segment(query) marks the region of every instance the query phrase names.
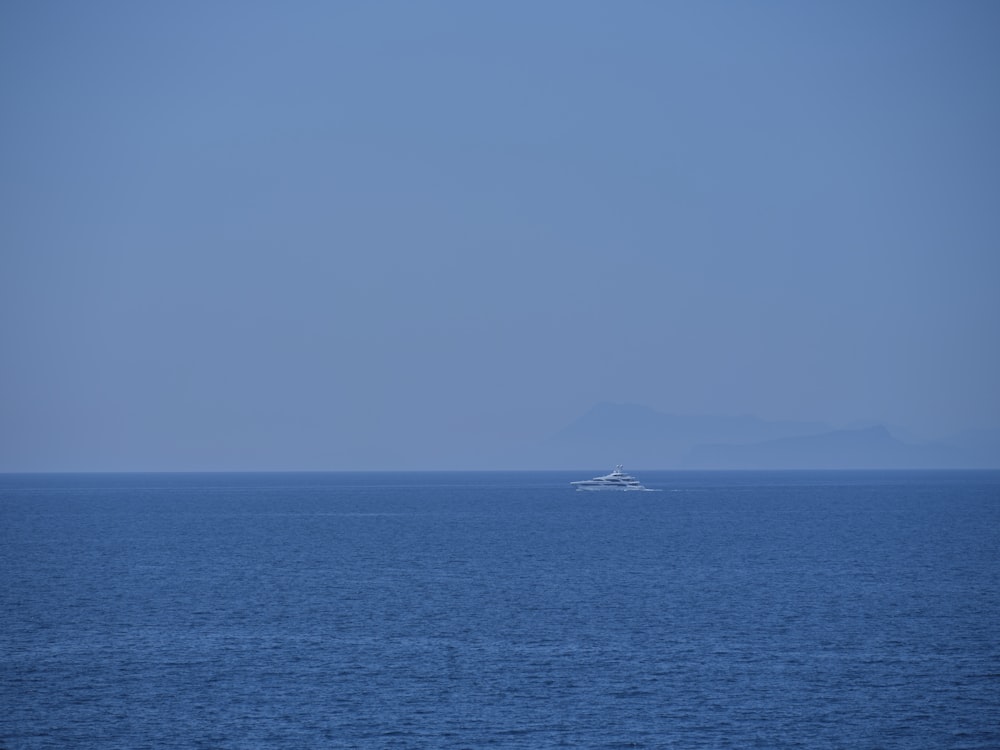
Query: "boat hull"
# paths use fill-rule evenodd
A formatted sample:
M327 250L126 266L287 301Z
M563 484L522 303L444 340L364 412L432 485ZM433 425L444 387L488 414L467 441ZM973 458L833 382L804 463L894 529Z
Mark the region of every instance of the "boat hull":
M600 486L581 486L577 485L577 490L582 491L642 491L647 488L640 486L606 486L608 485Z

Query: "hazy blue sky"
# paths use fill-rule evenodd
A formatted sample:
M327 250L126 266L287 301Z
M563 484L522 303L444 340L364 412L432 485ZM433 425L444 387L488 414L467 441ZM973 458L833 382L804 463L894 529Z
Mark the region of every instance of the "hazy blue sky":
M1000 9L996 2L207 2L9 2L0 12L0 470L393 468L491 466L493 446L551 432L599 401L637 402L666 412L740 414L831 422L880 421L932 437L967 428L1000 426Z

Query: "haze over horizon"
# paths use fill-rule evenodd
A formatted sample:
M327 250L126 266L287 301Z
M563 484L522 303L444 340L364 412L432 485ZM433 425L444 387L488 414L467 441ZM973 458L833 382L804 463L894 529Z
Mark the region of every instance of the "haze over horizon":
M1000 425L1000 6L990 2L767 3L262 3L41 2L0 5L0 471L71 471L511 468L493 456L556 433L602 402L637 404L670 415L752 415L763 420L885 425L919 441Z

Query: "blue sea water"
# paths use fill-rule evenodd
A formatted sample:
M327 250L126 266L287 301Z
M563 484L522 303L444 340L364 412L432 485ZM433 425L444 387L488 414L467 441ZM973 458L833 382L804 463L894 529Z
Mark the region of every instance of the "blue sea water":
M0 748L781 748L1000 748L1000 472L910 473L634 473L657 493L575 493L567 483L590 474L542 473L0 475Z

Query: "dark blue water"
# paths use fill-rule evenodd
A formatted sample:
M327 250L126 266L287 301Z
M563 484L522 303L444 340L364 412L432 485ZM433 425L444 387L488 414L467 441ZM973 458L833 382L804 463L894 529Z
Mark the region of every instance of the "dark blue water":
M635 473L658 493L576 493L566 483L584 476L555 473L0 476L0 748L21 748L592 747L737 748L1000 748L1000 473Z

